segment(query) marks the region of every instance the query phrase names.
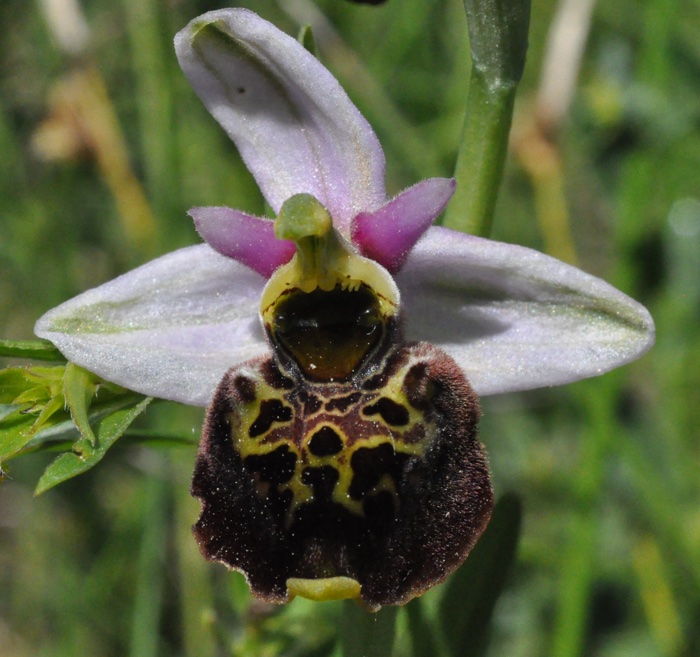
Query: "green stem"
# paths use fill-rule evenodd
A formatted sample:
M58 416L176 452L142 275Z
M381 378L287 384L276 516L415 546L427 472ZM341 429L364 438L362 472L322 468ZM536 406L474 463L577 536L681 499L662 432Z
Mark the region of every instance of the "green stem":
M495 207L503 173L513 112L515 95L524 67L529 26L530 0L464 0L468 23L472 66L463 132L455 170L457 190L446 215L445 226L483 236L490 236Z
M65 358L50 342L42 340L6 340L0 340L0 357L21 358L49 361L60 361L65 362Z
M454 229L485 237L491 234L494 213L506 158L516 89L516 85L492 88L477 69L473 66L471 76L463 134L454 175L458 184L446 216L445 225Z

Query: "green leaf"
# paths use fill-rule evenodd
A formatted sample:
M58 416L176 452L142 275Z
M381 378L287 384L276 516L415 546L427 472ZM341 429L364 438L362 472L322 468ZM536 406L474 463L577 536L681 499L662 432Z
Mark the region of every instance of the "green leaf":
M63 451L72 447L80 434L75 424L66 412L62 411L51 415L40 428L36 428L36 414L28 413L27 404L22 405L0 405L0 464L22 454L45 450ZM88 419L89 423L93 425L106 417L126 408L135 406L145 398L136 392L114 398L97 399L93 404ZM136 438L133 442L152 444L156 439L171 445L187 443L186 437L164 436L156 438L149 436L144 438ZM85 441L76 445L80 449L84 448L91 449L90 443Z
M39 414L30 430L30 437L40 430L42 427L46 426L50 419L57 413L63 410L65 402L62 396L54 396L46 404L42 405Z
M0 403L0 423L7 417L11 415L14 411L18 410L17 405L13 404L4 404Z
M448 581L439 609L438 615L444 637L453 657L475 657L482 654L487 641L491 618L497 600L505 584L510 567L516 556L522 514L520 500L513 494L504 494L496 505L489 525L465 563Z
M15 400L20 395L27 389L27 380L24 375L24 368L18 367L7 367L4 369L0 370L0 404L12 404Z
M20 454L45 449L60 449L66 441L79 454L92 452L97 442L90 425L119 410L138 404L144 397L114 384L99 381L97 377L74 364L70 363L60 366L37 366L0 369L0 464ZM82 440L75 442L77 436L82 436Z
M53 398L58 396L62 396L62 381L65 370L64 366L33 366L15 369L21 373L25 380L25 384L24 391L13 401L16 403L35 402L33 403L47 402Z
M0 371L0 404L10 404L17 403L15 400L28 389L28 383L25 374L27 369L15 367L13 368L5 368Z
M51 342L44 340L10 340L2 339L0 342L0 357L24 358L48 361L65 361L66 359L56 347Z
M35 420L35 417L26 413L26 406L9 406L2 409L5 411L0 422L0 464L2 464L18 452L29 442L34 438L31 430Z
M98 380L96 376L84 369L73 363L68 363L63 380L63 393L71 416L82 436L94 447L96 440L89 422L88 413L89 408L98 386Z
M146 398L136 405L117 411L97 422L95 427L96 447L92 449L84 449L81 455L72 452L63 454L56 458L47 468L39 480L34 495L39 495L57 485L90 469L102 459L107 451L126 430L133 421L147 406L152 398Z
M67 413L62 413L29 438L32 438L21 451L27 453L44 450L63 451L71 449L77 439L81 439L87 444L87 448L90 449L90 444L82 438L80 433L74 422ZM88 419L91 426L108 416L120 410L134 406L144 399L142 395L135 393L123 395L115 399L93 403Z
M33 418L33 424L28 430L29 437L51 423L54 414L59 413L59 419L65 404L63 394L63 377L65 370L64 366L51 367L41 366L33 367L9 368L0 372L0 402L10 402L14 404L23 406L22 412ZM0 432L5 429L0 425Z

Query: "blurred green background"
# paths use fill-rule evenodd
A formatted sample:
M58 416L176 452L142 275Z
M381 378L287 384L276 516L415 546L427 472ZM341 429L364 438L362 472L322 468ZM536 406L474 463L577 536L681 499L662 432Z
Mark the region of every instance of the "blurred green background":
M689 0L606 0L585 19L586 1L566 3L585 12L567 19L586 43L580 66L546 44L560 6L549 0L534 5L528 60L516 110L512 146L492 237L548 251L612 282L649 308L657 324L657 346L638 362L599 378L564 387L485 399L481 435L490 455L497 495L513 490L524 502L524 525L518 557L495 611L488 656L692 657L700 654L700 42L700 3ZM0 8L0 337L29 339L35 319L48 308L164 252L199 241L185 211L194 205L228 205L260 213L264 202L231 143L199 102L176 65L171 37L198 13L227 5L203 0L92 0L83 4L90 44L79 53L83 31L74 32L61 44L39 1L4 0ZM192 446L168 449L118 444L97 468L34 499L33 488L52 454L38 454L12 461L0 490L0 654L9 657L109 656L330 655L336 626L348 607L296 601L282 609L250 602L243 578L201 560L189 531L199 509L187 492L202 412L168 403L150 408L139 425L192 437ZM388 190L392 194L424 177L451 175L458 146L469 70L466 21L461 0L390 0L379 9L333 0L263 0L243 3L294 35L303 22L312 22L322 58L374 126L386 150ZM417 617L402 609L398 617L395 655L424 655L409 638ZM541 78L551 63L563 65L551 95ZM439 586L424 599L427 620L441 594ZM561 80L577 80L570 98Z

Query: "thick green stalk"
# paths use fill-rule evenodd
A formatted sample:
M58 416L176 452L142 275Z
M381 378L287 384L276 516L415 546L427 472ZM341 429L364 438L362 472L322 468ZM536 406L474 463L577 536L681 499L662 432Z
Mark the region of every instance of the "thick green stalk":
M516 90L524 68L529 24L530 0L465 0L469 32L472 66L463 132L455 170L457 189L446 216L445 226L483 236L490 235L496 202L504 169Z
M458 183L455 194L449 206L445 226L487 238L490 234L507 151L515 94L515 86L494 90L489 88L480 72L473 68L470 84L463 134L454 175Z

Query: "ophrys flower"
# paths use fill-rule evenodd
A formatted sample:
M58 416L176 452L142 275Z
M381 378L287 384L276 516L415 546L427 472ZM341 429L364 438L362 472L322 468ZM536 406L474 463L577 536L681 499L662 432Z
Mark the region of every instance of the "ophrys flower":
M445 577L463 559L485 525L492 501L483 454L474 432L479 408L475 396L564 383L601 373L640 356L653 342L653 322L644 308L604 282L535 251L429 226L452 195L453 181L441 178L421 182L389 201L385 195L383 153L372 130L328 71L295 41L249 11L233 9L212 12L194 20L175 40L180 62L198 94L236 144L277 217L277 240L272 221L226 208L196 208L191 213L208 245L191 247L163 257L50 311L37 324L37 334L53 341L69 359L113 381L148 394L205 406L212 399L192 490L204 503L196 531L205 555L246 572L256 594L279 602L296 593L320 597L360 595L370 607L403 602Z

